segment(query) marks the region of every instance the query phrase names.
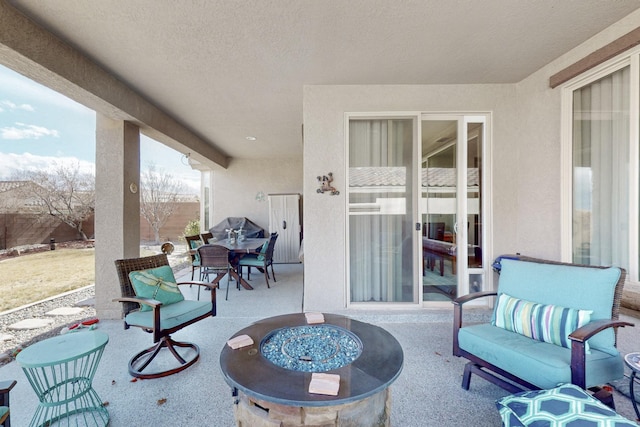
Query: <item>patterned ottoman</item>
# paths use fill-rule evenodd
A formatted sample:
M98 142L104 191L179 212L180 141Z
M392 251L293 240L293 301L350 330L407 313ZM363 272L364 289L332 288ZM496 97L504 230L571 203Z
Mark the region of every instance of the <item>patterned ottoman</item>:
M633 427L638 427L636 424L624 418L580 388L572 384L565 384L549 390L527 391L504 397L496 402L504 427Z

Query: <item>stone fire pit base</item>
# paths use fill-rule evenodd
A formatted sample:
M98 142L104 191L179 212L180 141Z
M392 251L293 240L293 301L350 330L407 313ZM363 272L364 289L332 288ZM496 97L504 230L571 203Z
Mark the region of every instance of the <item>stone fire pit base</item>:
M385 427L390 426L390 414L391 394L390 389L387 388L371 396L351 403L327 406L300 407L277 404L253 398L239 391L237 403L234 407L236 427L294 427L298 426L311 427L338 427L342 426Z

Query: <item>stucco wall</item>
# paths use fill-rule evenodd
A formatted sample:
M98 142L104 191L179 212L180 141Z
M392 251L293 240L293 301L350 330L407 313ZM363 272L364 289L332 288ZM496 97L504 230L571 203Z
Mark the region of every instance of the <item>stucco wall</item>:
M493 248L489 260L500 254L518 252L553 259L561 259L561 144L561 89L550 89L548 82L550 76L640 25L640 11L631 15L520 82L501 85L433 85L305 86L303 103L305 139L304 147L305 275L305 310L340 310L346 306L346 215L345 112L379 112L402 111L443 112L488 112L492 114L490 165L492 178L491 198L493 222L487 223ZM334 184L341 192L340 197L316 194L315 175L334 172Z
M271 161L244 159L233 159L226 170L215 170L213 178L213 193L215 198L213 209L213 226L227 217L246 217L269 232L269 205L267 199L268 194L287 193L302 193L302 159L290 158ZM265 196L264 201L256 200L256 196L261 191Z
M516 138L510 124L517 119L515 108L515 85L468 85L464 86L444 85L393 85L389 86L305 86L304 99L305 150L304 154L305 174L304 202L305 220L305 310L339 310L346 306L345 284L346 270L346 194L345 179L347 172L345 161L345 112L383 112L406 111L443 112L485 112L493 114L492 127L494 148L506 153L494 160L501 167L511 167L518 153L514 148ZM341 193L338 197L316 193L315 176L333 171L335 185ZM510 206L517 193L512 182L506 180L493 191L503 193L499 200L507 200Z
M519 156L517 160L518 174L512 175L510 179L517 179L519 192L528 196L519 201L515 214L520 226L515 238L519 248L525 247L531 255L554 259L562 259L561 187L561 87L549 89L549 78L554 74L640 26L640 11L630 15L518 83L517 94L520 121L519 126ZM504 240L497 228L494 233L496 241ZM570 260L565 253L565 262Z

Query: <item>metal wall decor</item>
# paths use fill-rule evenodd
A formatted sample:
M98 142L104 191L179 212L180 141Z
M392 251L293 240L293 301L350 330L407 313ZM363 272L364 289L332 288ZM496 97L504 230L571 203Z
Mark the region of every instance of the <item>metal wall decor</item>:
M331 185L333 178L332 172L330 172L326 175L318 176L317 177L319 188L317 189L317 193L321 193L330 192L330 195L339 195L339 191Z

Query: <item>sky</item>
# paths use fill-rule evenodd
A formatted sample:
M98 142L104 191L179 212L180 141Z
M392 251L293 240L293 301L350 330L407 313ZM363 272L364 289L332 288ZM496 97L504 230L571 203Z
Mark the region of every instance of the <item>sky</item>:
M0 65L0 180L8 180L16 171L32 169L52 169L61 164L80 165L81 170L95 172L95 112L72 100L9 69ZM200 182L200 172L191 169L183 158L182 154L141 134L141 171L145 171L151 164L155 164L156 170L161 170L184 182L185 187L189 194L199 194Z

